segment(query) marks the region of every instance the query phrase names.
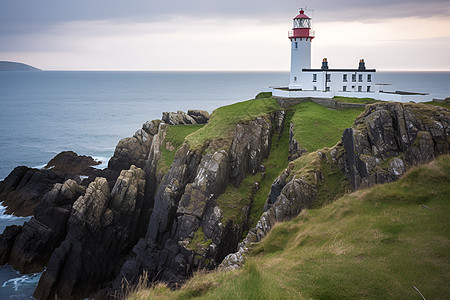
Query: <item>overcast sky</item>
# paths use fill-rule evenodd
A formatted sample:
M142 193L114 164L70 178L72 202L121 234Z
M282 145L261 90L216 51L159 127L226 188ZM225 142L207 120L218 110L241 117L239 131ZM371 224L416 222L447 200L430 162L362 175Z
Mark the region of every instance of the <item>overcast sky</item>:
M283 0L192 0L188 1L122 0L0 0L0 60L21 61L46 70L275 70L288 71L290 60L290 43L286 33L292 29L292 18L297 14L300 7L307 7L307 13L312 19L316 37L312 43L312 67L319 67L322 58L327 57L331 68L343 68L356 67L360 58L365 58L367 67L383 70L450 70L450 0L378 0L374 1L356 0L307 0L303 1Z

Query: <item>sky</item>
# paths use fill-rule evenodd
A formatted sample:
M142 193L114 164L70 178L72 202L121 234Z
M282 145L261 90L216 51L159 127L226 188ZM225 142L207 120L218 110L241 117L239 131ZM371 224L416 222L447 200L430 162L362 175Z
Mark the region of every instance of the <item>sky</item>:
M364 58L368 67L383 71L396 70L435 70L450 71L450 0L339 0L306 0L302 1L286 0L167 0L163 1L147 0L0 0L0 60L23 62L47 70L221 70L288 71L290 66L290 42L286 33L292 29L292 19L301 7L306 8L306 14L313 18L313 27L316 37L312 43L312 68L319 68L322 58L327 57L331 68L355 68L360 58Z

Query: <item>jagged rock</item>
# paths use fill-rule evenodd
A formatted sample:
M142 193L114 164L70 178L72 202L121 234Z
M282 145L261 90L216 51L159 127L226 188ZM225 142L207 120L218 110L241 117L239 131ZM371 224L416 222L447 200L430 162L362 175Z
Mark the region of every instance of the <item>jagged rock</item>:
M166 123L170 125L179 125L196 124L196 123L195 119L191 116L182 111L179 111L175 112L163 112L162 116L162 120Z
M17 236L21 233L22 229L22 226L14 225L5 228L4 232L0 235L0 265L2 265L7 264L10 253L13 244Z
M205 124L209 121L210 117L210 115L207 111L201 110L188 110L188 116L192 117L198 125L199 124Z
M63 151L50 160L44 169L51 169L56 172L69 173L81 175L89 175L93 172L93 168L90 167L93 166L98 165L102 163L95 161L92 157L88 156L78 156L75 152L71 151Z
M173 284L180 283L196 269L214 267L229 253L235 250L244 229L248 221L251 202L247 208L243 207L243 220L227 220L222 224L224 213L217 203L217 199L232 180L237 187L247 173L254 173L261 169L261 162L268 155L274 126L273 122L280 122L284 117L265 118L261 117L249 122L237 125L232 142L228 149L217 150L215 143L210 142L203 155L199 154L204 151L190 152L189 145L185 144L176 152L174 162L158 187L155 197L155 203L145 239L141 239L134 249L132 258L123 265L120 275L113 284L113 289L120 289L124 281L134 283L142 272L146 271L150 278Z
M34 208L38 205L45 194L50 191L55 183L61 183L69 178L76 179L78 176L71 174L55 172L52 170L41 170L29 168L24 166L20 166L15 168L5 179L3 183L0 187L0 200L6 208L6 213L18 216L29 216L33 215Z
M52 190L47 193L43 198L40 205L36 207L34 217L23 225L21 231L12 242L9 255L5 255L0 249L0 256L7 258L1 264L7 263L11 264L15 269L23 273L38 272L42 271L53 251L64 240L66 232L66 225L72 205L78 197L84 194L85 188L79 185L73 180L68 179L64 184L55 184Z
M293 123L290 123L289 134L289 150L288 161L292 161L296 159L302 155L307 152L307 150L300 147L299 143L298 142L294 137L294 133L295 127Z
M372 105L368 105L364 113L357 118L353 127L345 130L342 139L346 155L345 162L341 169L352 182L354 189L370 186L375 184L396 181L411 166L425 163L430 161L440 154L448 153L450 148L449 138L450 134L450 114L448 109L421 104L378 103Z
M267 157L270 150L270 143L272 135L271 124L265 119L259 116L256 120L243 124L237 124L230 151L230 163L231 171L230 176L232 182L237 188L247 173L255 174L258 170L261 162L264 157Z
M136 242L139 237L135 235L141 212L145 183L143 179L144 173L141 169L131 166L130 170L122 170L111 193L106 178L97 177L89 186L84 196L79 197L73 205L68 224L68 231L65 239L53 253L47 266L47 270L42 275L34 295L37 299L51 299L55 298L74 299L84 298L97 289L98 285L109 280L115 276L119 268L118 264L124 257Z
M146 161L148 157L154 135L157 134L159 126L161 122L160 120L152 120L154 121L147 122L143 124L142 129L140 129L131 137L125 138L119 141L118 145L117 145L113 156L108 163L108 168L118 173L119 171L129 169L132 164L140 168L144 168Z

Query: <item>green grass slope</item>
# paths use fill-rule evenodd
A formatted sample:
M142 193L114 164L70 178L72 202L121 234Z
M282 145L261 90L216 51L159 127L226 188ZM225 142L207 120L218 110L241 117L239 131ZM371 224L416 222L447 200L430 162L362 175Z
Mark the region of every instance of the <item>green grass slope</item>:
M398 181L349 194L324 207L304 211L292 221L277 224L263 241L253 246L244 268L236 271L203 273L197 274L180 289L175 292L160 284L151 289L142 289L132 294L129 299L341 299L421 299L417 289L428 299L447 299L450 294L450 220L450 156L446 155L427 165L410 170L403 178Z

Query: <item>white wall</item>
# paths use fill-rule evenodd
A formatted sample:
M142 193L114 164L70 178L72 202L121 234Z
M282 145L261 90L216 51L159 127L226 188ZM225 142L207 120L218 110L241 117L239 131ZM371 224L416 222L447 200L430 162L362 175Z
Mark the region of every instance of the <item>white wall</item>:
M331 99L335 96L349 97L360 98L370 98L378 100L399 102L406 103L411 101L418 102L426 102L432 100L432 95L406 95L396 94L381 92L352 92L332 91L328 92L320 91L305 90L299 91L287 90L283 90L272 88L273 97L274 96L285 98L327 98Z
M290 82L289 86L292 88L301 88L303 80L302 77L302 69L307 68L311 68L311 39L303 38L291 38L291 63L290 78ZM295 46L297 42L297 47Z

